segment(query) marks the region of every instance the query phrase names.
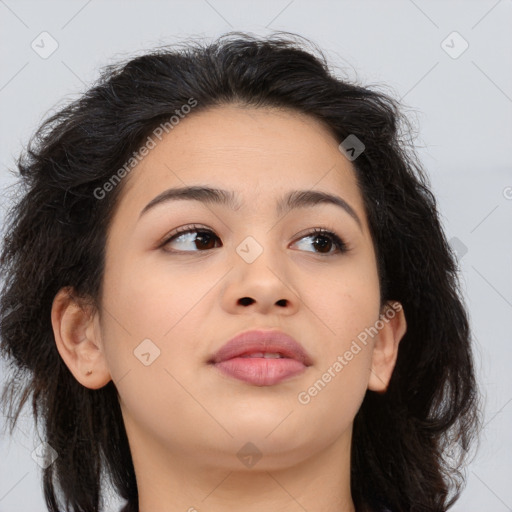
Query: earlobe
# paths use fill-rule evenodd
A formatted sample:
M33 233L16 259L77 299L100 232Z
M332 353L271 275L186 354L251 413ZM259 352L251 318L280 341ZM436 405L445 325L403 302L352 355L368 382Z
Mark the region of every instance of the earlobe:
M375 342L372 355L372 362L368 386L368 389L380 393L385 393L388 387L396 362L399 344L406 331L407 327L404 311L402 306L399 302L393 301L388 301L384 307L378 323L379 331L375 338Z
M74 296L70 287L60 289L52 303L51 319L56 345L59 353L64 362L77 381L86 387L92 389L101 388L109 382L111 378L102 348L96 313L93 307Z

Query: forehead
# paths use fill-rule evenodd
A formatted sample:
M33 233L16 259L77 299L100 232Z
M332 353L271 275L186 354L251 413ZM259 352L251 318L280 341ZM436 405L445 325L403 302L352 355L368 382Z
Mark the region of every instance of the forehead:
M291 189L316 190L343 195L363 217L363 206L356 180L354 167L339 151L338 142L330 131L323 123L309 116L291 110L228 105L193 113L183 119L167 134L160 141L154 137L156 144L125 179L121 201L126 206L140 211L145 205L166 188L196 185L208 185L212 187L233 190L237 197L238 211L257 206L266 207L271 198L281 197Z

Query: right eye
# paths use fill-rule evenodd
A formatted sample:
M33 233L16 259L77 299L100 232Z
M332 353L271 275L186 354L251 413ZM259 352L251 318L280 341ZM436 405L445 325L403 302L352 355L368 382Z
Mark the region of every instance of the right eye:
M173 250L169 252L200 252L214 248L215 239L220 240L212 230L199 226L193 225L191 226L185 226L178 229L168 238L163 242L162 247L166 247L172 244L180 244L185 245L185 249ZM195 249L190 249L190 247L195 247Z

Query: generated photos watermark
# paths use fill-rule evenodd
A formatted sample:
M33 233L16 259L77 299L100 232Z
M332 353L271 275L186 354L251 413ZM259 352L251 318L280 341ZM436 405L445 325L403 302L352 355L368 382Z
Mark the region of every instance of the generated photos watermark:
M373 338L391 319L395 317L397 312L401 311L403 307L399 302L392 302L391 308L387 308L385 313L380 315L379 319L375 322L373 326L366 328L358 334L357 339L353 340L349 349L345 351L343 355L338 355L336 359L315 383L306 390L299 392L297 397L300 404L305 405L309 404L314 397L328 385L350 362L362 349L361 344L366 346L369 338Z
M140 147L138 151L133 152L132 156L100 187L95 188L93 194L96 199L101 200L118 185L123 178L130 173L136 165L142 161L157 144L157 140L161 141L164 135L169 133L178 125L180 121L186 117L197 104L197 100L193 98L189 98L186 104L183 104L179 109L175 109L174 114L169 117L169 119L159 125L153 130L152 134L148 136L144 144Z

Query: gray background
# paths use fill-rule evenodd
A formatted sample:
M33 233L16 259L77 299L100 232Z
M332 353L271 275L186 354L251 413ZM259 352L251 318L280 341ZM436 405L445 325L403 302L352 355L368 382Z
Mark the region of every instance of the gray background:
M470 1L326 1L276 0L249 3L223 0L163 1L28 1L0 0L0 189L13 181L8 169L34 129L57 106L77 96L98 75L98 68L118 58L192 35L213 37L230 30L242 30L264 35L274 30L288 30L311 38L323 48L333 64L348 67L349 73L369 84L385 84L410 107L419 129L418 148L431 179L446 233L459 255L462 286L471 316L479 376L485 395L485 426L479 450L467 471L467 487L453 511L475 512L488 509L497 512L512 511L512 374L510 370L512 318L511 258L512 166L512 0ZM45 512L38 467L30 455L39 442L26 408L25 417L12 438L0 437L0 512ZM40 33L46 30L59 46L53 54L43 59L31 46L32 42L49 51L51 41ZM0 219L8 205L1 194ZM108 510L119 509L113 500ZM469 47L460 55L466 40ZM464 39L451 35L454 30Z

